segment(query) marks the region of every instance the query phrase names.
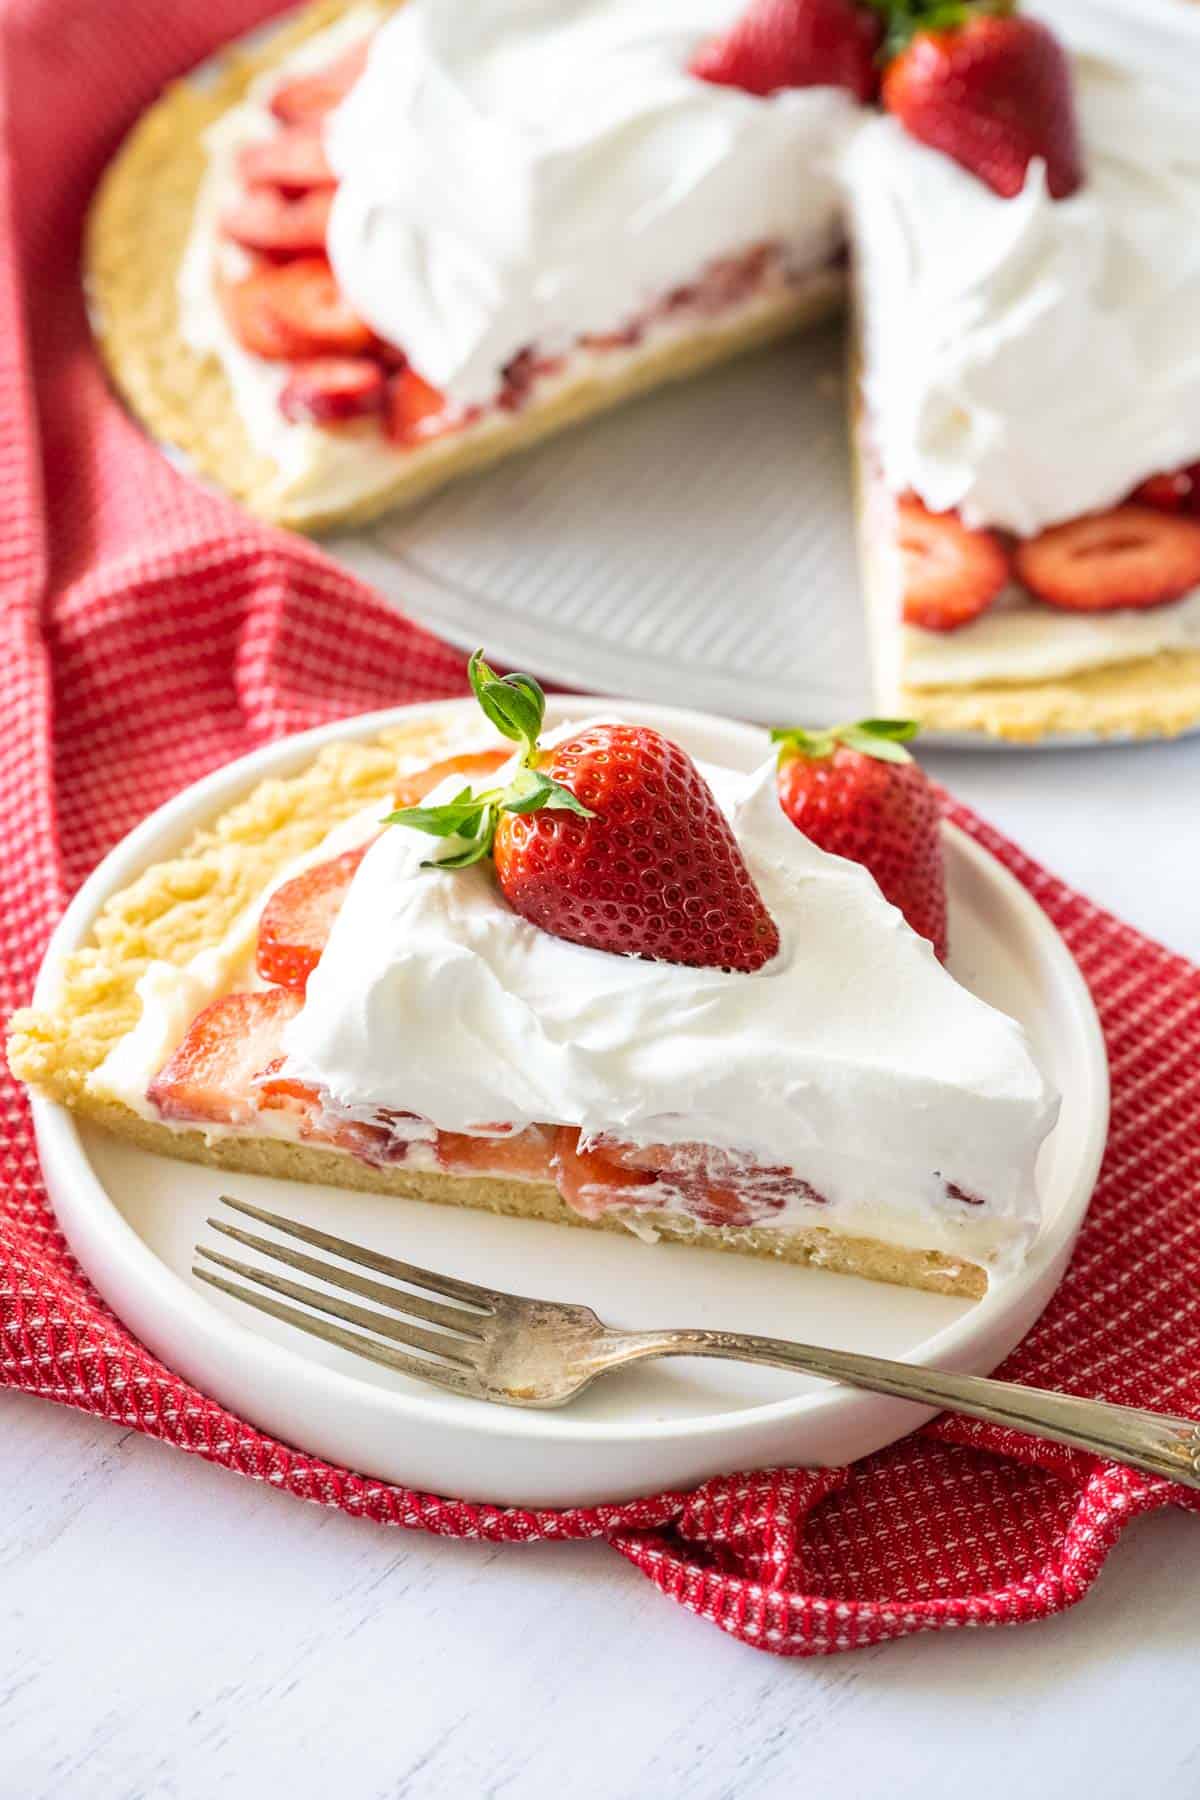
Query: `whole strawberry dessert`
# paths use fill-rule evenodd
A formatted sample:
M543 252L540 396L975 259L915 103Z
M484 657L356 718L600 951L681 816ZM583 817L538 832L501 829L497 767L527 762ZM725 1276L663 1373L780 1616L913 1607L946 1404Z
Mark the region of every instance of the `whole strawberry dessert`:
M542 688L527 674L496 675L478 653L469 665L475 703L412 722L383 744L334 744L307 771L254 793L177 858L116 897L55 1011L17 1019L9 1057L24 1080L153 1150L234 1167L771 1258L971 1297L1019 1263L1038 1226L1034 1159L1056 1107L1019 1027L955 983L917 931L945 941L932 812L923 809L900 725L880 721L829 735L792 733L749 768L698 761L671 729L602 711L547 727Z

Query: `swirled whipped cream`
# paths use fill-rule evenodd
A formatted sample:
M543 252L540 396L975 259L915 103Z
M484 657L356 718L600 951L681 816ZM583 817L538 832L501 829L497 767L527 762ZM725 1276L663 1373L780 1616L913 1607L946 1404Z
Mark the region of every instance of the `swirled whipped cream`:
M315 1086L347 1117L400 1106L451 1132L495 1130L497 1122L566 1124L635 1144L703 1143L794 1170L820 1197L805 1220L1003 1267L1020 1257L1037 1228L1034 1160L1058 1107L1018 1025L961 988L886 900L864 868L821 852L791 826L778 804L773 759L751 776L704 768L782 936L780 954L755 976L652 962L591 950L553 937L511 912L486 864L450 873L422 867L432 842L401 827L385 831L364 857L285 1042L288 1075Z
M952 160L912 139L890 116L865 118L843 157L865 336L865 392L874 444L889 489L914 489L933 510L959 508L968 523L1003 527L1023 535L1121 500L1141 479L1200 457L1200 152L1195 83L1200 64L1200 11L1177 0L1146 0L1137 8L1111 0L1036 0L1029 10L1041 14L1072 48L1088 180L1075 196L1055 203L1046 190L1044 164L1034 162L1021 195L1003 200Z
M769 241L806 270L831 258L842 236L832 150L854 118L848 97L832 89L792 90L764 100L689 76L688 57L706 31L726 26L737 10L735 0L478 0L468 6L441 0L408 0L373 40L367 70L330 122L327 153L340 178L329 233L330 256L341 288L377 332L404 347L424 375L462 404L485 403L496 392L498 371L527 345L555 355L581 335L611 331L718 259Z

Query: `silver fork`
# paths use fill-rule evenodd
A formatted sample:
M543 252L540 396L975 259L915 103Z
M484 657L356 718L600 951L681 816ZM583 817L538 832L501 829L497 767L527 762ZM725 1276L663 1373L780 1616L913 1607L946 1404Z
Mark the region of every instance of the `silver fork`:
M381 1282L216 1217L207 1222L222 1237L371 1304L370 1308L199 1244L193 1274L210 1285L281 1321L370 1361L466 1397L513 1406L552 1408L571 1400L597 1378L641 1360L677 1355L716 1357L796 1370L938 1409L950 1409L1037 1438L1050 1440L1200 1489L1200 1426L1189 1419L863 1355L750 1334L703 1329L626 1331L607 1326L589 1307L513 1295L413 1265L225 1195L228 1209L303 1244L388 1279ZM362 1329L349 1331L314 1312Z

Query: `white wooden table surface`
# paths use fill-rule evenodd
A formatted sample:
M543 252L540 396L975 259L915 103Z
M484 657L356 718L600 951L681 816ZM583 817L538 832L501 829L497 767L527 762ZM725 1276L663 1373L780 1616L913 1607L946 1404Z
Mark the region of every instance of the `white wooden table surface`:
M1088 1601L1060 1620L1002 1632L922 1638L817 1662L783 1662L743 1648L669 1603L613 1553L598 1545L495 1549L385 1530L302 1504L95 1420L12 1395L0 1395L0 1800L240 1800L240 1796L357 1797L714 1800L727 1796L1014 1796L1200 1795L1200 1719L1194 1685L1200 1625L1200 1520L1179 1512L1132 1526ZM937 773L1055 869L1147 931L1200 960L1200 742L1077 754L938 757Z

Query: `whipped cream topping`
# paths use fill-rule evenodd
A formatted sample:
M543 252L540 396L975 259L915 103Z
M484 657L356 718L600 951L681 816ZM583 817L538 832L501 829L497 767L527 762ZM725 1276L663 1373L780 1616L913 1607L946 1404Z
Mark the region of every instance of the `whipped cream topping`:
M327 151L339 178L328 245L340 286L376 331L405 347L420 372L461 404L483 403L495 394L499 370L530 343L553 355L581 335L610 331L717 259L770 240L805 270L832 257L841 235L832 149L854 120L851 101L833 89L792 90L766 100L698 81L686 72L689 55L706 32L724 27L739 10L734 0L476 0L468 7L442 0L409 0L373 40L366 71L330 122Z
M1195 74L1200 65L1200 12L1175 0L1149 0L1141 8L1076 0L1035 0L1028 10L1042 15L1072 49L1088 180L1075 196L1055 203L1046 189L1044 164L1034 161L1021 195L1003 200L947 157L911 139L893 117L867 116L846 150L842 167L852 225L865 336L865 391L873 439L889 489L916 491L934 511L958 507L967 522L1007 528L1022 535L1117 502L1147 475L1200 458L1200 133L1196 129Z
M1039 1219L1033 1160L1057 1110L1019 1026L959 987L859 866L822 853L790 825L777 803L773 759L752 776L705 768L782 935L781 952L752 976L617 957L556 939L511 912L487 864L454 873L421 868L432 840L400 828L385 831L364 858L285 1042L288 1074L321 1087L335 1108L362 1118L365 1109L403 1106L448 1131L477 1131L497 1124L562 1123L637 1144L705 1143L793 1169L819 1193L818 1222L1000 1263L1023 1253ZM947 1195L948 1182L987 1202L977 1207Z

